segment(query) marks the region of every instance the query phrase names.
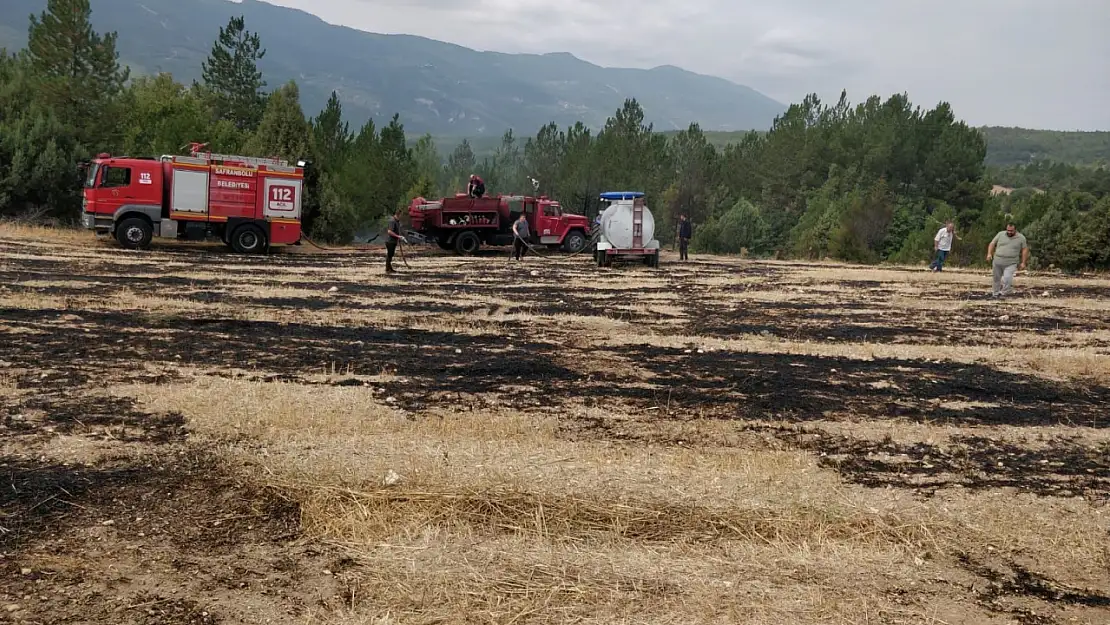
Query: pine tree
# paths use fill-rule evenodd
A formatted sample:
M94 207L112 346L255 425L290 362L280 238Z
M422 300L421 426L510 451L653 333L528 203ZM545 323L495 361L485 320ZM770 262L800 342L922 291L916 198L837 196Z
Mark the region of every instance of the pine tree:
M476 172L477 161L468 139L463 139L449 156L445 169L447 176L447 186L448 194L465 191L470 175Z
M52 109L34 100L34 79L27 59L10 56L0 49L0 216L16 216L27 217L51 215L70 220L76 217L80 209L80 173L75 165L82 155L72 128L61 122Z
M404 202L403 197L415 180L415 169L410 150L407 146L403 125L400 121L399 115L395 114L389 123L380 131L378 144L380 151L379 161L380 173L380 185L377 190L375 203L378 215L383 216L388 215L399 203Z
M324 109L317 117L312 120L312 128L314 140L314 153L317 166L330 172L335 171L342 163L346 157L353 139L349 129L349 125L342 120L342 107L337 94L333 91Z
M263 89L266 85L256 63L265 56L266 50L262 49L259 36L246 30L244 16L230 18L226 27L221 27L208 58L202 65L202 76L205 89L211 97L217 118L232 121L238 129L254 130L260 122L266 103Z
M209 142L213 139L203 102L183 85L173 80L171 74L163 73L154 77L142 76L133 82L123 96L123 114L121 120L123 135L122 147L125 153L137 155L158 155L176 153L182 146L194 141Z
M311 231L314 236L325 242L335 244L347 244L351 242L358 225L357 215L349 199L339 192L333 178L326 173L321 175L319 183L319 211L311 226Z
M526 142L524 148L524 174L538 181L538 192L549 194L553 193L558 177L566 139L565 134L561 133L555 123L551 122L540 129L535 138L529 138Z
M699 125L693 122L687 129L676 134L669 143L670 158L674 165L677 177L678 191L673 203L668 206L669 213L663 221L667 225L677 221L678 215L685 213L694 223L704 223L708 218L708 194L712 188L711 184L717 175L717 153L707 140Z
M417 142L412 150L412 156L414 171L418 180L423 178L431 185L427 197L432 197L438 194L443 176L443 163L435 144L430 134L425 134Z
M597 188L600 181L595 164L595 144L590 129L578 121L574 126L568 127L562 147L561 163L554 195L561 200L563 207L591 217L596 214L599 207L598 195L601 189Z
M263 115L256 131L244 148L251 155L283 158L291 161L295 161L306 156L308 151L309 125L303 114L299 100L299 89L295 82L291 81L270 95Z
M524 181L521 171L522 158L520 149L511 128L503 134L501 143L495 154L493 165L494 173L493 180L487 180L488 192L520 193L522 190L531 192L530 188L523 188Z
M117 34L113 32L101 35L93 30L90 22L91 10L89 0L48 0L46 10L37 17L31 15L27 51L32 71L38 82L36 90L39 98L56 112L58 118L74 123L81 130L79 138L91 148L108 148L119 129L109 108L129 78L130 69L120 67L116 48Z

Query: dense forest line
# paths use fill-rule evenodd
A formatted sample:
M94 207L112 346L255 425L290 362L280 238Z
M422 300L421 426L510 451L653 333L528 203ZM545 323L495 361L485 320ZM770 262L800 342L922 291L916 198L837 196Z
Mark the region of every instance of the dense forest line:
M1110 166L1110 131L1060 131L986 126L978 128L984 135L987 148L985 163L993 170L1000 171L1036 163L1056 163L1086 167ZM743 131L705 131L707 142L722 151L728 145L741 142L749 132ZM488 137L469 138L474 153L480 159L494 155L499 144L499 139ZM437 148L442 152L449 152L464 137L436 136L434 140ZM659 132L670 139L680 131L664 130Z
M948 218L956 220L960 237L951 260L962 265L983 263L987 243L1011 218L1031 241L1033 266L1084 269L1110 267L1110 172L1103 168L1043 163L988 172L984 133L959 120L946 102L924 111L901 94L850 105L845 94L833 105L811 96L792 106L766 131L746 133L719 149L696 124L672 135L653 131L636 100L627 100L596 133L581 123L562 129L552 123L523 139L508 131L490 155L480 158L465 139L444 155L430 135L409 144L400 117L352 130L343 119L342 105L336 94L316 116L305 117L294 81L269 90L256 64L266 49L239 17L217 33L200 81L184 86L168 75L133 77L118 62L115 33L97 34L89 24L89 0L49 0L46 12L31 18L27 48L0 58L0 208L0 216L53 217L73 222L81 211L77 162L99 152L151 155L178 153L189 141L206 141L214 151L309 160L303 221L310 234L335 244L347 241L417 195L431 197L463 190L470 172L483 176L491 193L517 193L537 187L572 210L593 216L601 190L635 189L647 192L660 238L669 243L680 212L689 215L695 226L695 251L866 262L923 262L931 256L933 235ZM993 181L1040 189L991 194Z
M988 140L987 165L1003 167L1015 165L1026 165L1035 162L1053 162L1084 166L1110 166L1110 131L1054 131L999 127L982 128Z

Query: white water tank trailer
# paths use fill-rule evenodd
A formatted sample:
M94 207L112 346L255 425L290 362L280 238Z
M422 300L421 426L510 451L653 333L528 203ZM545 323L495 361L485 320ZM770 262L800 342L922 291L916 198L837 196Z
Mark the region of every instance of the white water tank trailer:
M601 201L610 203L600 214L600 230L595 257L598 266L609 266L613 260L635 260L643 262L651 267L658 267L660 250L659 241L654 238L654 219L644 200L644 192L605 192L600 195Z

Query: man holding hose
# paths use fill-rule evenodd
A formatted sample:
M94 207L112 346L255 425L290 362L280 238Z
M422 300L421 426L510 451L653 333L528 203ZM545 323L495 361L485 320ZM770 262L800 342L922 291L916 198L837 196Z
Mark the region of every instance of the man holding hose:
M392 263L398 242L402 242L407 243L407 239L401 234L401 224L400 220L401 214L401 209L397 208L391 218L388 225L387 231L388 237L386 243L387 254L386 257L386 273L395 273Z
M517 221L514 222L512 228L514 234L513 249L513 259L517 260L521 260L527 249L526 240L529 235L529 226L524 213L521 213Z

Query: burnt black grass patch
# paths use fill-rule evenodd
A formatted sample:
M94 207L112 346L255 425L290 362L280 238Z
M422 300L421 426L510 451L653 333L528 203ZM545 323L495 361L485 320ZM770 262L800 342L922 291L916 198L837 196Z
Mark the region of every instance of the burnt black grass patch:
M768 432L795 448L811 451L818 455L820 465L833 469L850 482L874 488L894 487L910 489L930 495L941 489L957 487L978 491L1006 488L1039 496L1080 496L1103 501L1110 500L1110 444L1086 445L1076 438L1057 437L1031 445L980 436L955 436L944 446L923 442L901 443L890 440L867 440L805 427L789 426L752 426L757 430Z
M851 414L861 418L906 419L920 422L991 425L1078 425L1100 428L1110 426L1110 415L1104 410L1110 399L1110 389L1100 385L1065 384L1033 376L1008 373L984 365L885 358L864 360L841 357L716 351L700 353L674 348L637 346L624 348L620 354L654 374L653 385L665 390L671 399L691 408L710 407L721 418L753 419L772 418L802 421L826 418L831 413ZM988 405L965 410L945 407L941 404L959 401ZM622 396L643 390L614 388L607 393Z

